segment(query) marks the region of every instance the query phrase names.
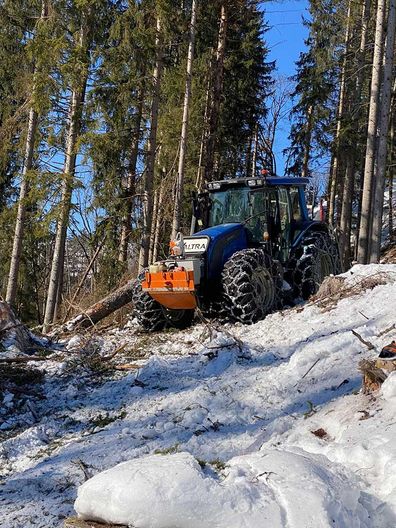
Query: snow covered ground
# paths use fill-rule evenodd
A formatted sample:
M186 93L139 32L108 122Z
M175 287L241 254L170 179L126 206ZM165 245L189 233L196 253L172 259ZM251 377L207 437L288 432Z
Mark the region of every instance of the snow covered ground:
M325 528L393 528L396 524L396 372L389 377L377 398L361 394L360 359L375 358L382 347L395 337L396 265L356 266L344 276L351 287L373 274L372 288L339 301L335 306L319 302L273 314L253 326L227 325L218 328L201 324L183 332L170 332L149 336L139 333L133 323L129 327L92 339L72 338L65 352L56 352L52 359L33 365L46 373L43 381L31 387L29 395L4 391L0 411L0 524L2 528L57 527L72 513L80 484L76 508L81 515L143 528L260 528ZM352 329L376 348L371 351L352 333ZM128 364L126 372L112 367Z

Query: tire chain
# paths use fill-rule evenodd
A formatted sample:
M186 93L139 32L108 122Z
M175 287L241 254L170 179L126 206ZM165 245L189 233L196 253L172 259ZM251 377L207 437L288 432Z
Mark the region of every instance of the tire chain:
M318 290L317 286L314 279L313 272L315 261L319 252L323 252L330 257L332 265L332 273L337 275L341 270L340 259L337 244L328 233L320 232L310 232L301 240L300 244L293 252L292 256L287 265L286 278L293 288L294 296L307 299Z
M225 265L222 274L223 300L224 306L227 312L234 320L238 320L245 323L253 323L262 318L276 306L277 296L281 287L281 281L277 264L273 262L270 256L260 249L250 249L237 252L231 257ZM273 280L274 294L273 299L269 301L269 306L262 306L263 299L260 299L252 281L252 276L261 268L266 271L268 275L268 280Z
M160 304L156 301L148 294L142 290L142 282L145 272L141 272L135 281L132 294L132 299L134 306L134 314L138 320L139 324L146 330L151 331L161 330L166 327L167 322Z

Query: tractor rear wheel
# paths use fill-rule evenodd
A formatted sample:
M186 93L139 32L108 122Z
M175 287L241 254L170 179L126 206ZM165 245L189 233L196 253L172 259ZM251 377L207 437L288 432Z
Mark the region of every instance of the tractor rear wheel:
M274 308L276 301L276 279L273 275L273 264L271 258L263 251L259 249L248 249L237 252L226 262L222 274L222 290L224 307L227 313L232 319L247 324L254 323L263 318Z
M341 272L341 266L338 248L336 243L327 232L308 232L302 239L298 247L294 249L288 264L285 276L287 280L293 288L294 297L306 300L312 295L318 291L320 285L326 276L335 275Z
M194 310L172 310L164 307L152 298L149 294L142 290L141 284L144 277L144 273L137 277L133 291L132 298L134 306L134 313L139 323L145 330L150 332L159 331L167 327L172 327L180 329L184 329L191 325L194 315Z

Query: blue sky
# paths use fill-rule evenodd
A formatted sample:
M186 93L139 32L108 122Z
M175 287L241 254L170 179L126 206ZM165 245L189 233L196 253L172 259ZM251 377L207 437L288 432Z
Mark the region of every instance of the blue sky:
M266 40L270 51L269 60L276 61L276 75L288 77L294 75L295 71L295 62L298 60L300 52L304 50L304 40L307 36L307 30L302 23L302 16L309 17L308 10L308 0L281 0L277 1L268 1L262 2L262 7L266 14L265 17L270 27L269 31L266 34ZM281 125L276 138L274 150L277 162L277 171L280 176L284 171L284 162L282 154L282 150L288 146L288 137L290 125L289 120L285 119Z

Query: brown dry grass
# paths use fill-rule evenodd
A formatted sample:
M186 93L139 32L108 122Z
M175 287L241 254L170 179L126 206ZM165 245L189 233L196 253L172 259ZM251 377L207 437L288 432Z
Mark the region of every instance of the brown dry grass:
M392 243L385 249L381 257L381 263L392 264L396 264L396 243Z
M379 272L369 276L364 277L353 285L347 284L344 277L327 277L324 281L315 295L311 298L311 302L320 307L323 311L327 311L331 310L337 306L339 300L355 296L367 290L371 290L377 286L387 284L389 281L389 275L384 272Z

